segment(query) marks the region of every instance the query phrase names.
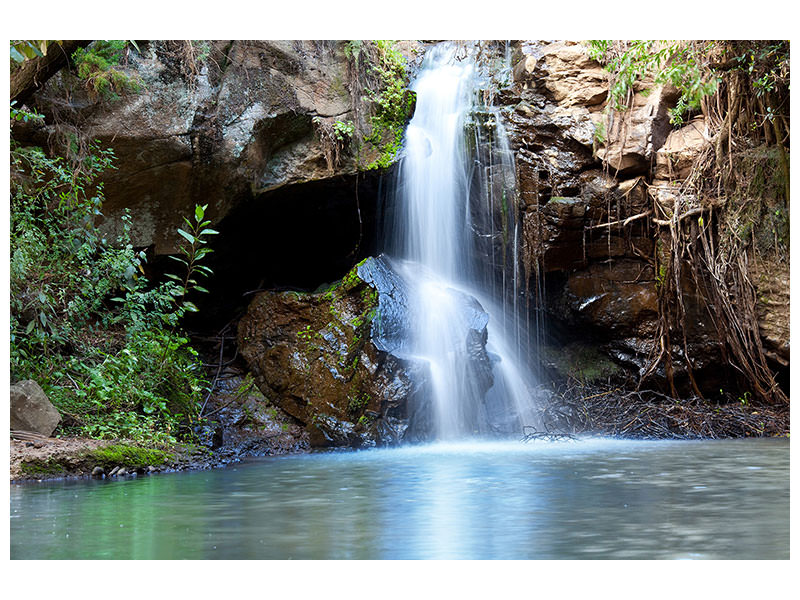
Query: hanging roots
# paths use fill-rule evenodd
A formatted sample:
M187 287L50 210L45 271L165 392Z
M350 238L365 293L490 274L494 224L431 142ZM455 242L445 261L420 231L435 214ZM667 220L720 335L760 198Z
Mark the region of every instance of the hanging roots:
M771 127L755 128L766 103L777 104L769 95L757 96L743 71L728 72L717 95L704 102L703 111L707 122L717 130L711 144L695 163L690 174L680 186L672 189L652 188L652 223L657 229L656 260L660 315L654 353L639 383L640 388L663 365L672 396L678 396L673 380L673 353L679 348L694 394L703 398L694 376L686 325L687 313L685 302L690 290L701 303L716 332L723 362L735 368L756 399L767 404L786 404L789 399L778 385L762 344L757 312L758 300L756 290L750 278L751 264L768 252L788 258L788 245L775 234L775 243L759 244L757 231L764 228L764 206L769 198L776 197L776 205L788 213L788 165L784 144L788 142L788 127L783 117L775 117ZM753 165L753 155L768 154L775 148L779 160ZM771 190L753 185L757 177L766 173L776 183ZM778 114L780 107L776 107L768 114Z

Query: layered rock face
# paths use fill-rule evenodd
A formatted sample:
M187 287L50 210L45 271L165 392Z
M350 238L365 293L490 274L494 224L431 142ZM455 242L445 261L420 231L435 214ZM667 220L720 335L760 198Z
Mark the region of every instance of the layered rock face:
M329 161L329 150L316 133L317 122L352 119L353 104L348 86L347 61L341 42L289 41L204 41L205 46L193 46L184 41L140 43L141 55L130 53L125 70L142 88L111 102L95 102L69 80L57 75L35 98L46 114L80 125L80 129L115 151L117 169L106 177L104 213L110 222L117 222L123 208L130 208L135 216L133 233L136 246L155 246L156 253L171 253L177 240L175 230L196 204L209 204L208 214L216 223L235 206L266 191L298 183L316 181L355 172L354 160L343 156L335 165ZM196 59L201 48L209 56L204 61Z
M579 351L584 352L586 342L637 377L657 352L658 288L666 274L655 271L656 258L669 247L669 228L655 228L652 222L654 202L662 215L670 215L680 188L698 158L712 147L707 125L701 116L674 131L668 113L679 97L674 87L638 83L629 110L620 113L609 108L607 74L577 42L525 42L515 44L513 83L498 94L515 152L525 246L523 251L533 288L538 284L558 344L544 350L545 363L560 352L567 352L580 337ZM788 264L777 265L769 276L770 267L750 264L750 276L759 293L758 314L762 341L775 366L788 365ZM710 314L703 306L702 292L687 276L681 283L685 300L687 345L696 377L706 390L719 388L723 361ZM682 340L676 340L673 350L677 360L675 376L688 392ZM549 362L556 371L557 363L575 362L562 356ZM608 369L595 369L605 377Z

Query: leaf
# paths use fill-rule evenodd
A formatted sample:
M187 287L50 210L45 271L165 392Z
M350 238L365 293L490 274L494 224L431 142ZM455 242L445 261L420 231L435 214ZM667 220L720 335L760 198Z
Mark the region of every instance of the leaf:
M201 286L195 284L194 289L200 292L207 293L209 293L209 291L205 288Z
M176 261L188 266L188 262L183 259L176 256L170 255L169 254L169 258Z
M24 56L13 46L11 46L10 49L11 58L16 61L16 62L21 63L25 61L25 56Z
M207 228L203 229L200 233L200 235L212 235L219 234L219 232L215 230Z
M26 334L30 334L33 330L36 324L35 320L31 320L28 324L25 332Z
M179 228L178 227L177 232L191 243L193 244L196 242L196 238L187 232Z
M199 312L199 309L192 302L186 301L183 304L184 308L191 312Z
M204 207L199 206L201 205L196 205L195 210L195 215L196 219L198 222L202 220L204 215Z

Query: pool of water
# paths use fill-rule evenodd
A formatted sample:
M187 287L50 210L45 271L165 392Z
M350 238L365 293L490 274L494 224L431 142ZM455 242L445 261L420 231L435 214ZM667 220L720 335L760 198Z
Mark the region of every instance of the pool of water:
M700 441L633 441L585 439L572 442L546 443L494 442L421 446L397 449L323 453L269 458L218 470L157 475L137 479L15 484L10 489L10 554L12 559L660 559L789 559L789 442L785 439Z

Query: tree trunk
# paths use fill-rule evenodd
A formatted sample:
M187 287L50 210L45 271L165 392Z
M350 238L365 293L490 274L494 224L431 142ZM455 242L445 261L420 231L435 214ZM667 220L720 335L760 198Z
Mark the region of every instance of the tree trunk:
M54 42L49 45L45 55L27 60L15 71L10 76L10 101L15 101L20 105L24 103L50 78L68 63L73 52L79 48L87 46L93 40L65 40L61 44Z

